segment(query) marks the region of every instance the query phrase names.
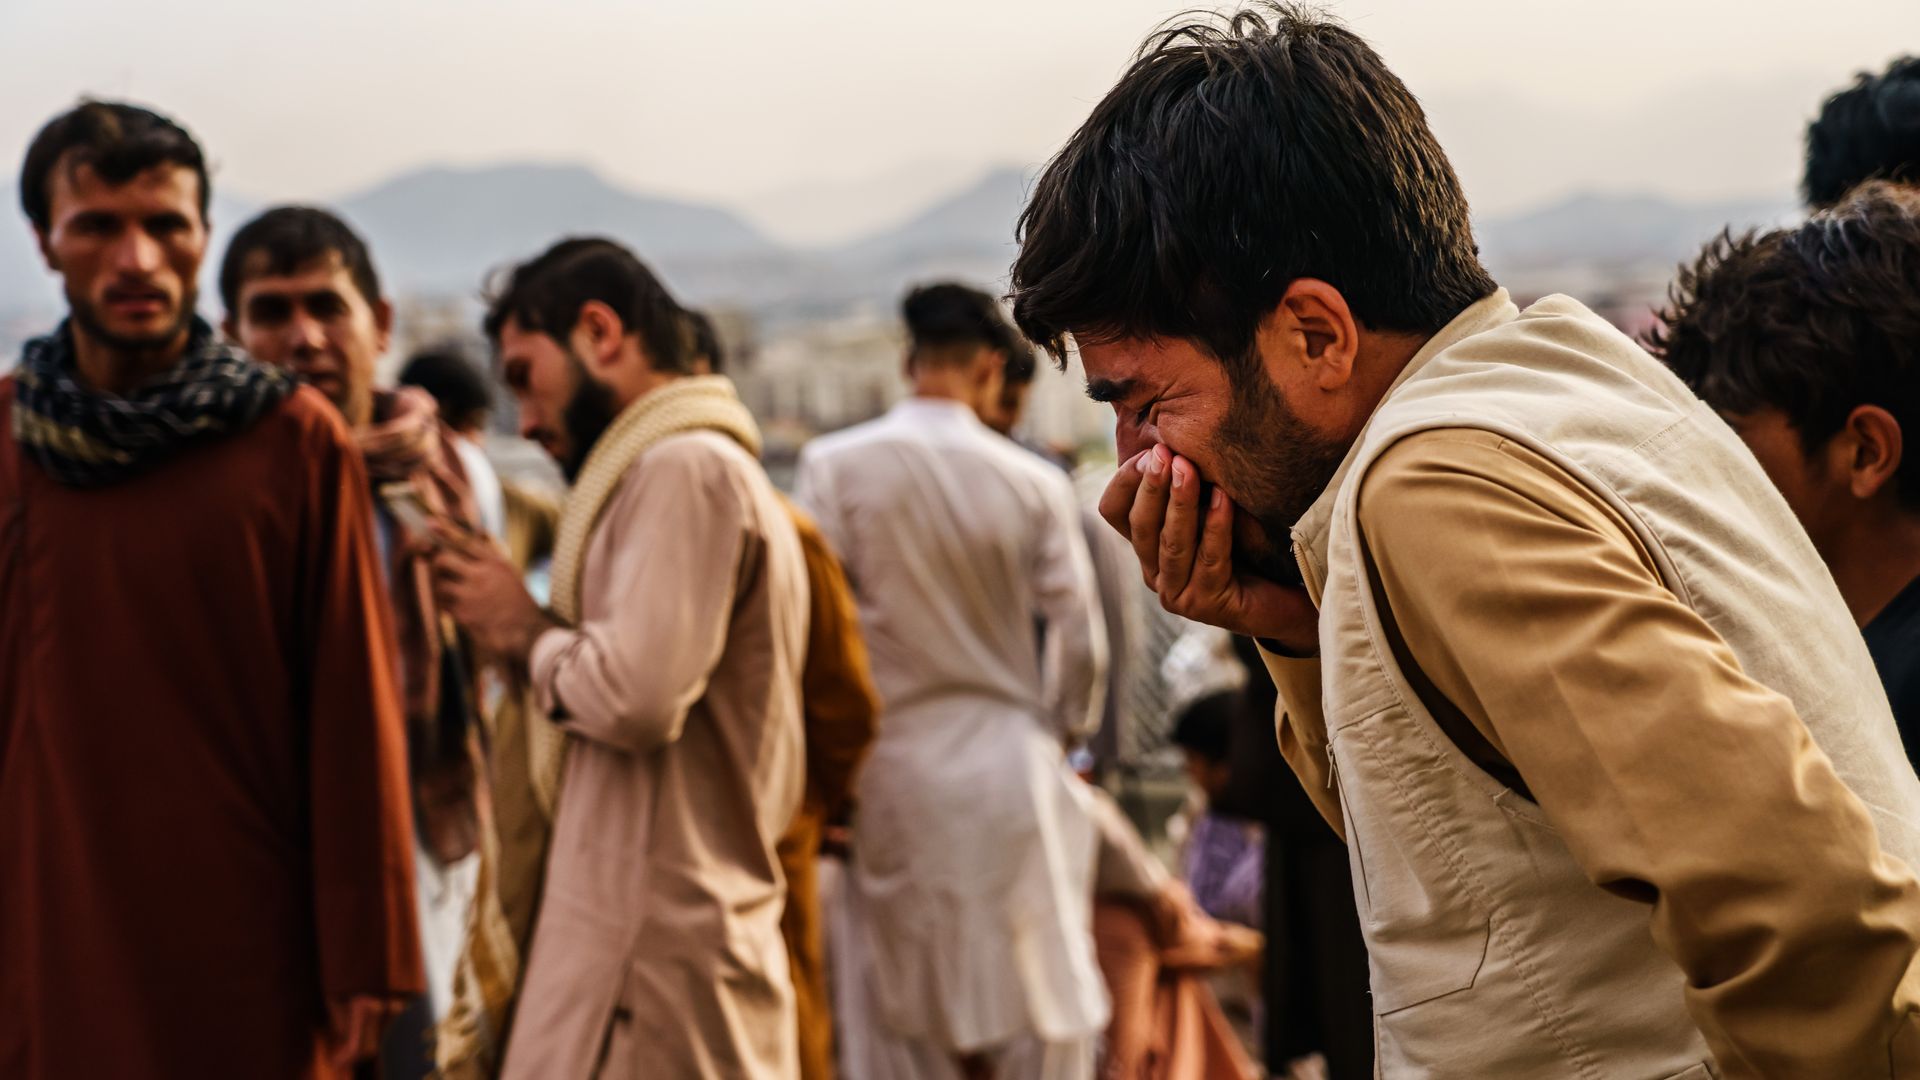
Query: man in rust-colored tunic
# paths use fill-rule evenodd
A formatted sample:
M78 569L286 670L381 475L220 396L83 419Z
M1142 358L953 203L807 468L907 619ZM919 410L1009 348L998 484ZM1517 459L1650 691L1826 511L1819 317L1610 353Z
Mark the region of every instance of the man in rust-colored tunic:
M185 132L147 111L89 103L48 125L23 171L23 198L52 268L64 275L73 315L52 334L29 343L15 375L0 380L0 1075L12 1080L336 1077L369 1054L396 999L422 989L411 890L410 825L401 723L363 467L344 424L320 395L220 344L193 311L192 281L205 245L203 164Z

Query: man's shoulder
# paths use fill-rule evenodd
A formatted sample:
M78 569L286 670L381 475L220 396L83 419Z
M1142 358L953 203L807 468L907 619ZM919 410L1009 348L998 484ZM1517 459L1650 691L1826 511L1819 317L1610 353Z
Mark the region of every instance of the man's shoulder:
M1376 523L1399 523L1416 530L1433 524L1435 515L1477 514L1496 502L1519 498L1536 503L1549 493L1556 506L1564 495L1580 490L1582 485L1563 468L1537 452L1494 431L1472 427L1431 427L1407 433L1384 446L1358 469L1350 481L1356 508L1364 529L1373 533Z
M693 429L664 436L645 449L636 459L635 464L650 469L660 469L711 477L743 473L761 473L759 463L737 440L721 432L709 429Z
M995 434L989 434L984 452L1003 463L1006 469L1055 496L1064 493L1070 497L1074 491L1071 476L1060 467L1033 450L1011 439Z
M835 463L850 455L895 438L895 427L887 414L876 418L835 431L817 435L803 445L800 452L801 462L815 465Z
M772 486L758 460L734 439L718 431L700 429L669 434L650 445L627 468L611 501L625 508L614 513L654 513L641 505L664 499L675 501L677 515L710 518L751 518L764 515L755 509L772 496Z
M356 446L351 431L342 416L320 392L309 386L302 384L275 406L267 410L256 423L254 432L264 437L289 439L309 449L343 448Z

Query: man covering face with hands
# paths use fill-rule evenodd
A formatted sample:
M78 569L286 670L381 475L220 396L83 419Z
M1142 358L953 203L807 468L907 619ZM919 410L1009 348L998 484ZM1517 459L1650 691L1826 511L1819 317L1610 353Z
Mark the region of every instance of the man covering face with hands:
M1101 504L1169 610L1261 638L1282 697L1281 748L1313 799L1347 841L1369 961L1381 1074L1487 1078L1587 1075L1781 1077L1920 1076L1920 887L1907 865L1920 854L1920 794L1861 638L1811 543L1734 432L1628 338L1570 298L1551 296L1521 311L1480 266L1461 188L1414 97L1360 38L1321 16L1278 5L1161 30L1036 184L1013 277L1016 316L1027 335L1060 355L1074 339L1094 397L1115 407L1123 465Z

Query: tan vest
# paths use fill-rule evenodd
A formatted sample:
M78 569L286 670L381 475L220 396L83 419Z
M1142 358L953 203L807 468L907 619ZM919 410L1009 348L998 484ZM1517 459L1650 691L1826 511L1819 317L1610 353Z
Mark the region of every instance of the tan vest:
M1496 432L1554 461L1620 512L1655 558L1665 583L1722 635L1748 674L1789 698L1840 776L1871 810L1884 849L1913 866L1920 853L1920 791L1863 641L1820 558L1785 504L1736 435L1653 358L1574 300L1552 296L1519 313L1502 291L1471 307L1423 348L1377 410L1333 483L1295 531L1296 550L1321 608L1323 706L1371 969L1380 1072L1385 1077L1698 1079L1716 1075L1707 1046L1683 1004L1683 974L1651 938L1648 907L1594 887L1540 809L1474 766L1427 713L1381 637L1377 600L1356 555L1356 492L1369 465L1398 438L1429 428L1472 428Z

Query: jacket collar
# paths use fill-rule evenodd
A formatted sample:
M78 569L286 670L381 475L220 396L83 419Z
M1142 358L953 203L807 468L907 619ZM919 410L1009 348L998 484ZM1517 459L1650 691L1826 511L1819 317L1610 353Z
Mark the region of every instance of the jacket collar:
M1328 540L1338 491L1342 488L1364 442L1367 430L1383 405L1439 353L1471 337L1506 324L1518 317L1519 311L1503 287L1464 309L1420 348L1394 380L1356 438L1326 488L1292 528L1293 547L1310 595L1318 605L1326 573Z

